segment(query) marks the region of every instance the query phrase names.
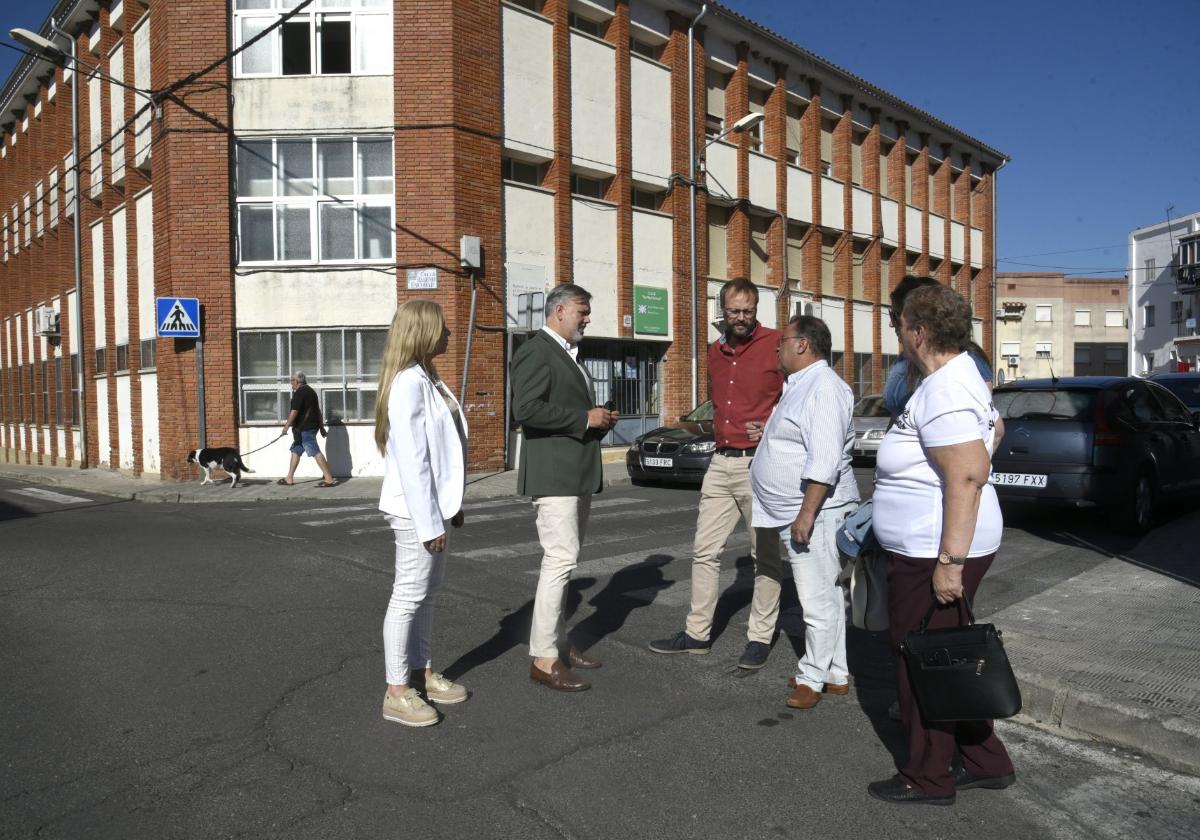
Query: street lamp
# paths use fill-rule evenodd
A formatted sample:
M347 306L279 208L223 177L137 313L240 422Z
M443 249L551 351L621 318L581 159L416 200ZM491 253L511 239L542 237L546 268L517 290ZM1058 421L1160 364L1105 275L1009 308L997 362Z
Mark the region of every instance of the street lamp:
M689 153L690 175L689 182L690 264L691 364L691 403L693 408L698 403L698 340L696 326L697 317L696 280L697 247L696 240L696 201L697 179L700 168L700 157L709 146L731 133L743 133L760 124L765 116L763 112L751 112L738 119L729 128L706 142L699 154L694 151L695 124L694 105L694 96L689 93ZM692 23L693 27L705 13L708 7L706 3ZM689 28L689 68L694 67L690 55L692 47L692 34ZM693 73L689 73L689 92L691 88Z
M10 30L10 36L19 43L30 48L38 54L55 63L64 63L69 57L75 74L71 86L71 113L72 155L74 172L72 176L74 185L72 197L75 300L74 330L78 336L78 362L75 373L79 404L77 420L80 428L79 467L84 470L88 467L87 424L84 371L86 355L84 351L81 252L81 211L80 196L82 185L79 175L81 168L78 115L79 111L79 65L76 40L51 21L51 29L57 34L67 38L71 46L69 55L51 41L28 30L18 28Z

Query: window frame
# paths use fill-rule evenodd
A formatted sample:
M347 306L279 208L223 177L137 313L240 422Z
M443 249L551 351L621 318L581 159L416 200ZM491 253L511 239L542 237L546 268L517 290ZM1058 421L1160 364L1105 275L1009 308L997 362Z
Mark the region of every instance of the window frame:
M393 137L387 135L314 136L310 137L244 137L235 144L235 170L234 185L236 209L235 236L237 243L237 263L239 267L309 265L391 265L395 263L395 154ZM321 208L348 205L354 209L354 257L323 258L321 230L323 214ZM247 143L271 143L271 196L239 195L241 158ZM334 195L321 191L322 174L319 147L321 143L351 142L352 192ZM308 195L289 195L283 181L279 148L280 142L294 143L307 141L310 145L310 165L312 192ZM387 193L358 193L365 178L360 165L360 141L387 142L390 150L388 159L391 163L391 190ZM242 223L243 209L250 208L270 208L272 223L271 234L272 260L251 260L243 258ZM281 227L280 218L283 210L307 209L309 217L309 257L297 259L282 259ZM386 257L361 257L363 209L388 210L389 252Z
M1124 328L1125 324L1125 314L1123 310L1105 310L1105 322L1104 326L1107 328ZM1112 315L1116 315L1116 323L1109 323L1110 319Z
M1151 304L1143 304L1143 328L1155 327L1155 305Z
M301 334L313 335L317 370L305 369L309 385L318 393L324 419L347 425L374 424L374 401L367 410L360 395L365 392L378 394L378 372L370 372L364 338L365 333L374 333L385 342L388 327L382 326L344 326L238 330L237 336L237 363L239 424L248 427L274 426L286 419L291 395L289 378L296 366L293 357L294 336ZM274 336L275 350L275 375L252 375L244 372L247 361L243 346L243 336ZM250 419L247 398L249 394L274 393L282 415L269 419ZM327 334L337 333L337 346L340 350L340 374L325 374ZM345 354L348 334L354 336L356 374L348 371ZM336 416L329 408L327 392L341 392L341 416ZM356 417L346 417L345 408L351 398L355 393ZM382 364L382 357L375 360L377 365Z
M1053 304L1037 304L1035 307L1034 319L1036 323L1053 323ZM1043 313L1047 316L1042 318Z
M273 28L266 37L270 44L270 69L265 72L246 72L243 63L246 52L239 53L234 63L234 78L282 78L324 76L384 76L394 74L393 66L390 61L386 71L365 67L360 60L359 37L368 28L362 20L387 16L385 31L392 31L393 4L380 0L375 0L376 5L364 5L365 0L341 0L340 4L334 6L334 0L324 0L318 9L317 4L289 18L288 24L308 22L309 73L284 73L282 27ZM350 72L326 73L321 71L322 55L322 28L327 18L331 21L347 21L349 25ZM239 9L237 0L229 0L231 9L231 32L234 49L239 49L244 42L242 30L244 21L257 20L269 26L286 14L295 3L288 0L270 0L269 8L255 9ZM374 25L384 25L382 21Z
M1091 327L1091 308L1078 308L1074 310L1074 327Z

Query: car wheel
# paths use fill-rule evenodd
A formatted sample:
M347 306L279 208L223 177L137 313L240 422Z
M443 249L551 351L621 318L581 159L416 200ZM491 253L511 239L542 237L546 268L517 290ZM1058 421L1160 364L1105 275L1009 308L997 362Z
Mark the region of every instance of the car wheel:
M1143 534L1149 531L1152 525L1157 492L1152 475L1148 472L1141 472L1135 482L1129 507L1126 513L1126 523L1129 531L1136 534Z

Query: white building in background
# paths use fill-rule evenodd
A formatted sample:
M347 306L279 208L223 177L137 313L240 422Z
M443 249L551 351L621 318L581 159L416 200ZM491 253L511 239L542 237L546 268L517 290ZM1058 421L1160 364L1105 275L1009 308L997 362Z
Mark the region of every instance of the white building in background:
M1200 370L1200 334L1196 328L1200 310L1200 212L1131 231L1129 240L1130 302L1133 317L1130 326L1130 374L1145 374L1183 369Z

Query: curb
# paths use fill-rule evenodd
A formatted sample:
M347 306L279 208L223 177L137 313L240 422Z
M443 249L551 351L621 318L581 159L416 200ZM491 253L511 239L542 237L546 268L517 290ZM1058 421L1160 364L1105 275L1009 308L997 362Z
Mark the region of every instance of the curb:
M1125 704L1103 695L1072 687L1045 675L1024 673L1014 668L1022 696L1022 709L1019 716L1034 725L1063 736L1095 738L1143 754L1172 769L1200 776L1200 724L1164 711L1150 711Z

